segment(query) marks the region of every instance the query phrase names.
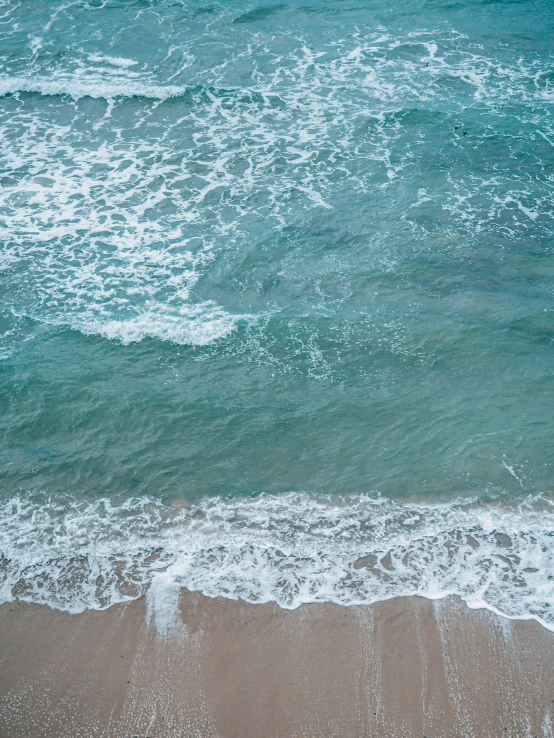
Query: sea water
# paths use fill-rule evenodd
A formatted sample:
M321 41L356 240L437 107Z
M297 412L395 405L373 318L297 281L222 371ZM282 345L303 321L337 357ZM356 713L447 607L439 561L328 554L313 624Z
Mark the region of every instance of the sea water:
M291 608L312 600L359 604L412 593L434 598L453 594L511 617L532 617L554 629L554 6L550 0L224 0L1 0L0 22L0 601L21 599L73 611L102 608L146 594L159 623L165 622L181 588Z

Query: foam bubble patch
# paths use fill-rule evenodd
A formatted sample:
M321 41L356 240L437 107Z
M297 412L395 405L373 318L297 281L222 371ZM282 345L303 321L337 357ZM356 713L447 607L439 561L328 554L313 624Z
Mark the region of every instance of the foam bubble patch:
M512 618L533 618L554 631L554 505L551 499L537 497L516 503L463 500L440 504L403 503L365 497L334 499L292 494L229 501L212 499L193 506L165 505L151 498L131 499L117 505L106 499L93 502L15 497L0 506L0 600L26 600L73 612L104 608L148 594L148 612L163 633L174 627L180 588L253 603L275 602L288 610L309 602L333 602L345 605L368 604L398 596L417 595L433 599L457 594L472 607L484 607Z

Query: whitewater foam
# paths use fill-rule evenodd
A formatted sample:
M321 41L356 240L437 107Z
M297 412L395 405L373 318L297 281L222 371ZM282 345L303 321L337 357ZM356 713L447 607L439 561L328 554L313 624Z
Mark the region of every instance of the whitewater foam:
M500 64L454 31L418 32L399 38L380 30L367 36L357 31L348 39L324 40L318 49L301 42L282 55L263 36L253 38L243 55L255 60L263 46L266 63L245 85L238 85L234 60L194 74L194 56L188 47L171 46L166 59L180 56L179 71L169 74L127 57L78 49L46 65L37 57L18 74L0 76L0 94L7 109L0 126L0 148L8 174L0 191L2 267L12 285L9 306L14 313L129 343L148 336L180 343L204 343L229 334L241 317L208 299L192 301L191 290L224 255L258 238L262 229L277 235L309 215L339 212L354 196L365 209L370 193L394 187L412 172L420 147L406 136L410 121L426 110L430 121L447 113L466 116L470 106L487 107L492 120L499 104L524 103L525 116L537 110L540 136L547 142L551 133L539 108L553 95L546 68L535 60ZM451 172L428 183L426 199L414 198L401 215L417 238L417 214L409 212L435 202L451 214L452 233L461 228L468 238L486 229L514 234L514 229L551 226L551 185L547 175L537 177L496 168L495 174L459 179ZM452 96L451 84L460 83L460 95ZM514 140L514 157L521 142Z
M60 75L56 77L15 77L0 78L0 97L22 93L33 93L45 96L68 96L75 100L79 100L85 97L101 99L140 97L162 101L185 94L187 87L174 86L152 85L140 82L130 77L129 72L125 76L118 79L113 75L107 78L100 77L90 73L85 76L74 75Z
M94 316L81 315L72 323L62 321L58 324L68 325L86 335L99 335L111 340L116 340L125 345L141 341L145 338L153 338L177 344L203 346L225 337L234 331L239 321L248 319L246 315L238 316L227 313L213 302L207 302L195 305L185 305L173 311L157 307L125 320L100 320ZM56 324L55 320L49 323Z
M554 501L541 496L514 502L461 499L449 503L431 504L404 503L364 496L345 499L318 498L305 494L290 494L231 500L211 499L195 505L165 505L153 498L130 499L118 504L106 499L90 502L66 499L16 497L0 504L0 601L20 600L43 603L72 612L103 608L147 594L149 610L163 632L173 621L180 588L255 603L274 601L287 610L309 602L333 602L345 605L368 604L397 596L416 595L434 599L458 594L470 607L487 608L511 618L535 619L554 631Z

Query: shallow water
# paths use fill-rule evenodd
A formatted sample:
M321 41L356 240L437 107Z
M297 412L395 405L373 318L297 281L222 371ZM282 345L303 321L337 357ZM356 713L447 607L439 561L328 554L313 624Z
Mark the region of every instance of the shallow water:
M294 605L312 599L371 601L397 593L461 594L469 601L554 623L551 553L554 407L553 355L554 199L554 8L550 2L356 2L219 3L155 0L48 2L5 0L0 5L0 435L2 598L24 597L75 610L136 596L153 579L166 595L178 583L209 593ZM407 569L401 578L385 564L354 570L357 558L387 554ZM397 516L424 520L400 536Z

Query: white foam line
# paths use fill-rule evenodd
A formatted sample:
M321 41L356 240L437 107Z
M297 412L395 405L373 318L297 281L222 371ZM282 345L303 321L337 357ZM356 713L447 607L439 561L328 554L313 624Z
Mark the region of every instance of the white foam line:
M56 502L50 499L18 497L0 504L0 549L4 564L0 573L0 602L18 598L74 612L102 608L147 594L148 612L163 634L174 628L181 587L211 596L261 603L273 601L287 610L309 602L333 602L344 605L370 604L395 597L416 595L436 600L456 594L472 608L484 608L510 619L533 619L554 631L554 505L548 497L525 498L517 504L505 502L481 503L474 499L427 506L361 496L342 500L294 494L237 500L210 499L194 506L165 506L153 498L130 499L118 506L105 499L92 503L68 499Z
M104 55L98 55L93 54L88 56L89 61L104 63L107 63L117 67L121 67L126 68L137 65L139 63L136 61L131 59L119 57L115 57Z
M0 97L21 93L34 93L46 96L61 96L66 95L76 100L86 97L101 99L140 97L162 100L180 96L187 92L188 87L148 85L127 79L115 81L94 78L92 74L86 79L80 80L76 77L64 78L16 77L0 78Z
M552 146L554 147L554 142L549 139L543 132L538 129L537 128L537 133Z

